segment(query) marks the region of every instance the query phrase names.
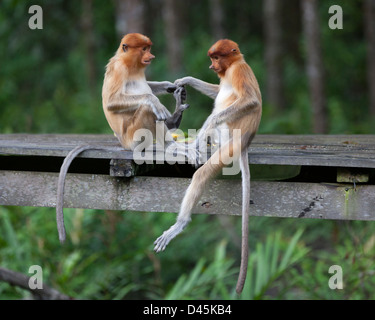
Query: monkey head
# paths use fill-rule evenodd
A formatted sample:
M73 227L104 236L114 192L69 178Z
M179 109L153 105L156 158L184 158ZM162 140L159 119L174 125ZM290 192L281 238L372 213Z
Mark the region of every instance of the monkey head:
M232 63L242 57L240 50L238 46L233 40L223 39L218 41L209 49L207 54L210 58L212 63L209 68L216 72L220 77L225 75L225 71L229 68Z
M152 41L148 37L138 33L129 33L122 38L120 45L118 49L117 54L122 55L125 63L129 68L143 68L150 64L155 57L151 52Z

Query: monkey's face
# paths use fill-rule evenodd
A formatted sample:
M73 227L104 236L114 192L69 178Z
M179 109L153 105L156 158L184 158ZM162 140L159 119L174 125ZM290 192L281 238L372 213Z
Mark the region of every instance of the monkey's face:
M211 61L211 65L208 67L217 73L221 73L222 71L221 61L221 57L217 55L210 57Z
M224 76L226 71L230 66L233 60L226 56L214 55L211 58L210 56L211 61L211 65L208 67L211 69L221 77Z
M152 43L150 39L142 34L136 33L131 33L124 36L120 44L117 54L121 56L125 64L130 68L142 69L151 63L155 56L151 54L151 47Z
M224 40L220 40L215 43L208 51L208 55L211 60L211 65L209 68L213 70L221 77L225 75L225 71L229 68L232 63L241 57L240 51L238 45L234 42L225 38Z
M140 59L140 63L145 66L149 65L151 62L155 57L152 53L151 55L151 46L145 46L140 48L141 57Z
M151 52L151 46L145 45L144 46L136 47L128 47L127 50L122 53L126 62L126 65L130 68L142 69L146 67L147 65L151 64L151 62L155 57Z

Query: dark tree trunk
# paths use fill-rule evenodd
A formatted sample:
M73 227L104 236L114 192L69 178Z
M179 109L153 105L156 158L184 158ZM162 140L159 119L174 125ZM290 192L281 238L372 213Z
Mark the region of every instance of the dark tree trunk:
M289 0L283 4L281 10L281 14L283 17L287 17L287 21L283 20L283 27L282 31L283 35L283 53L288 53L288 59L292 60L299 66L303 66L304 62L302 58L300 47L300 41L302 32L302 28L301 19L302 13L300 4L300 0Z
M327 125L326 102L324 86L324 70L319 29L320 29L318 10L318 0L302 0L303 22L303 26L306 44L306 65L308 81L309 84L310 98L313 114L313 132L319 134L327 132Z
M264 23L265 41L265 58L267 74L266 91L266 101L280 110L284 109L285 104L284 99L283 79L282 62L282 53L283 49L282 46L281 5L281 1L277 0L265 0L263 3Z
M82 7L81 22L83 33L84 49L85 53L86 69L89 87L91 94L95 94L95 90L97 81L97 70L95 60L96 45L95 44L95 36L93 18L93 11L92 0L83 0L82 3Z
M364 9L364 18L365 34L367 42L367 75L369 95L369 109L372 116L375 116L375 0L365 0Z
M215 41L216 41L225 37L225 31L223 26L224 22L224 14L222 0L210 0L209 4L210 4L209 10L210 12L210 20L211 32Z
M116 29L119 39L123 36L128 33L134 33L134 32L143 34L145 29L144 24L145 9L145 5L144 0L136 0L138 1L130 0L116 0Z
M163 0L163 9L164 31L166 39L166 45L168 61L168 67L169 71L173 74L177 74L181 73L183 60L182 58L183 50L181 31L180 18L179 9L179 5L178 1L172 0Z

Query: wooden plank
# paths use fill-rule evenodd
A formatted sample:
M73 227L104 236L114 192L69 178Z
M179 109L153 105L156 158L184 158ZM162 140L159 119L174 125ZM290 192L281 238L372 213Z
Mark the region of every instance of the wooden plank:
M375 196L375 185L358 185L354 191L353 185L286 182L278 182L252 181L250 215L259 216L288 217L360 220L375 220ZM190 180L185 178L135 177L131 178L121 178L104 175L76 174L68 174L66 184L65 207L158 212L178 212L182 199ZM58 173L19 172L14 171L0 171L0 205L31 206L38 206L55 207ZM217 179L211 182L199 203L194 209L193 213L241 215L241 187L240 180L221 180Z
M257 135L249 150L249 157L250 163L257 164L282 165L327 166L348 167L358 167L375 168L375 135ZM107 151L97 150L85 151L79 156L86 158L123 159L133 159L133 153L129 150L124 150L119 144L116 138L111 135L64 135L40 134L36 135L24 134L11 134L9 135L0 135L0 154L47 156L65 157L68 152L78 145L86 143L101 147L107 148Z
M254 143L249 150L249 159L253 159L253 163L262 164L296 165L313 166L355 167L360 167L375 168L375 135L260 135L258 140L254 139Z
M109 151L97 150L83 152L79 157L90 158L117 159L132 159L132 152L121 147L117 139L112 135L87 135L57 134L10 134L8 135L0 135L0 154L17 155L42 156L49 156L64 157L73 149L79 145L88 144L102 148L107 148Z

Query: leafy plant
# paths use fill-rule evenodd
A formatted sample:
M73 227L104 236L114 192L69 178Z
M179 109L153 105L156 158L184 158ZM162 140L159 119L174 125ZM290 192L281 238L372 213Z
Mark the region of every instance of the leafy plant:
M271 288L276 280L281 276L296 262L307 254L308 250L305 246L298 247L298 242L303 232L302 228L295 233L295 234L287 243L282 239L280 231L268 236L264 245L261 241L256 244L256 251L251 254L249 258L248 272L243 294L239 297L242 299L261 299L265 298L267 290Z
M206 267L204 258L201 258L189 275L184 274L178 279L176 283L169 291L164 298L170 300L181 299L194 299L198 297L214 298L220 295L228 299L229 295L225 285L229 277L233 275L235 271L232 267L233 261L225 257L226 242L222 241L216 249L214 261ZM208 288L213 287L212 291L208 293Z
M302 245L298 246L298 241L304 231L298 230L292 238L288 241L282 239L281 232L277 232L267 236L265 243L259 242L256 245L256 251L250 254L247 277L243 292L239 297L234 291L233 275L237 273L237 268L233 266L233 260L226 258L226 242L221 242L216 250L214 261L206 267L205 265L206 259L200 259L189 275L184 274L179 278L174 286L166 294L165 299L234 299L238 298L243 300L254 299L262 299L266 297L267 290L273 286L276 280L284 274L293 264L306 255L308 249Z

